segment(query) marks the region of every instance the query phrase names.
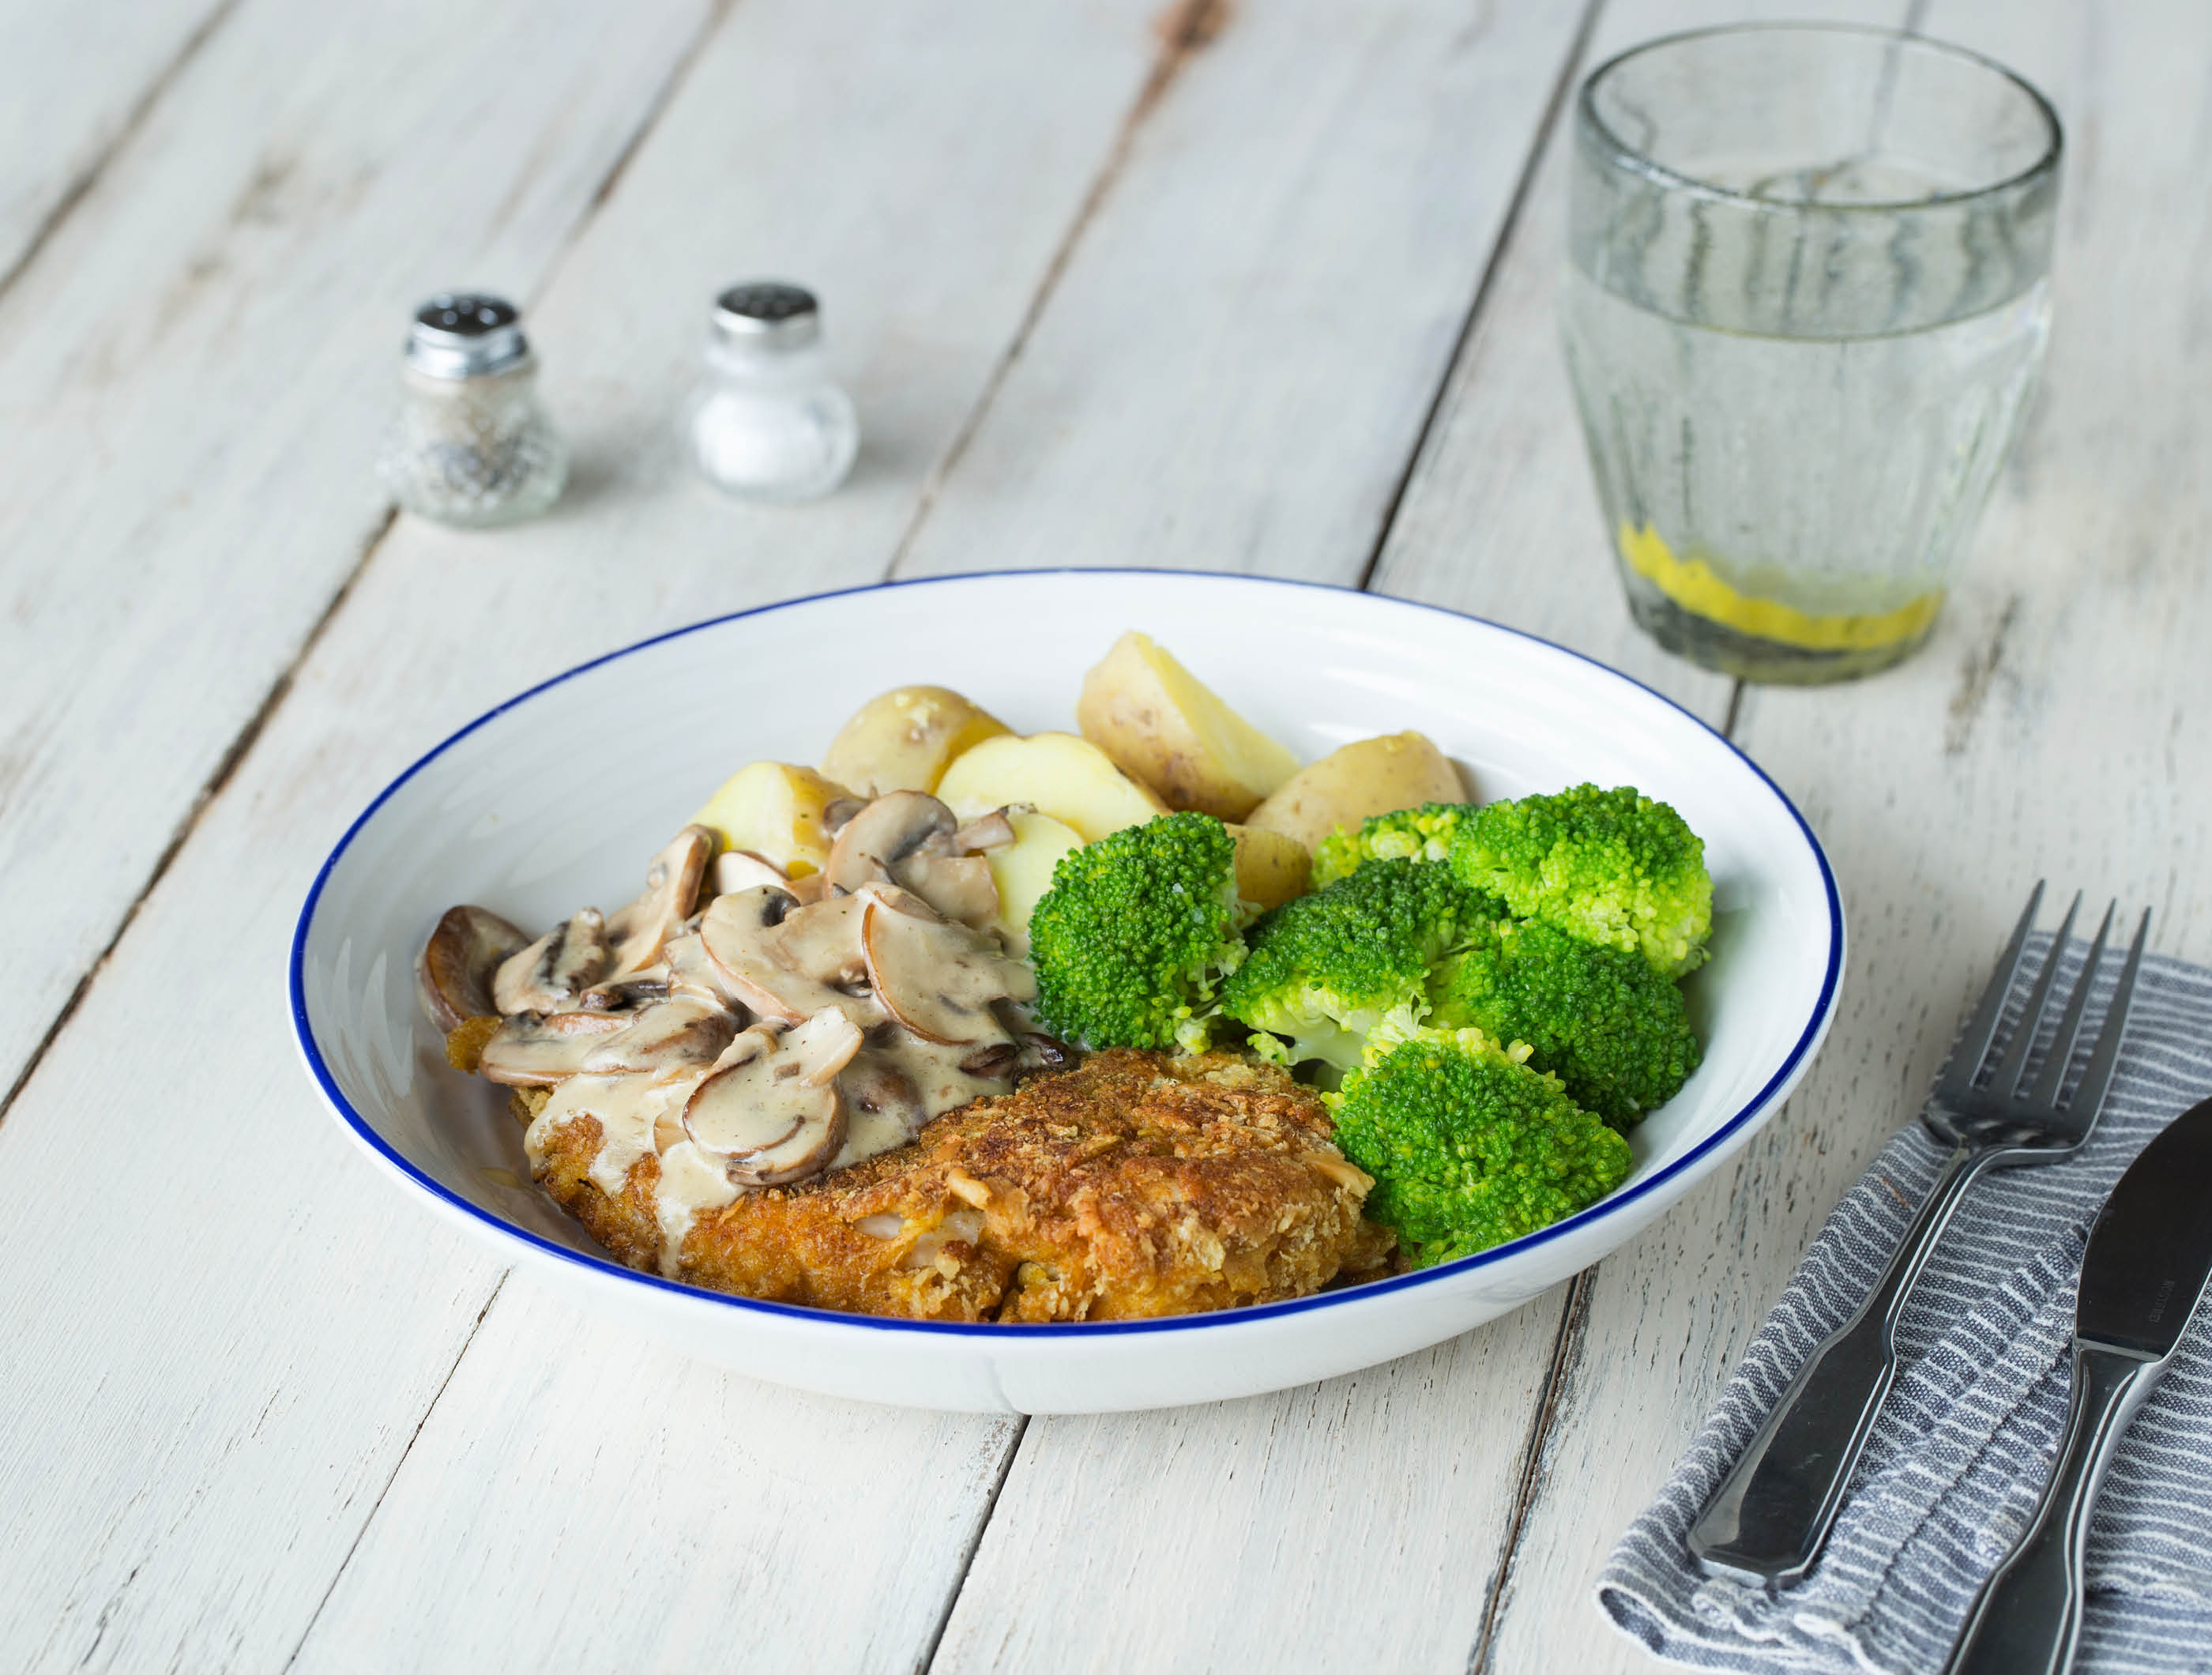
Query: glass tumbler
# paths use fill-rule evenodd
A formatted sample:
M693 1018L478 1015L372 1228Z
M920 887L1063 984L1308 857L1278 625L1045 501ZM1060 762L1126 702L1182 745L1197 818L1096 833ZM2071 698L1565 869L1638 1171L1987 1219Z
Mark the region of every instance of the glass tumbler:
M1846 27L1780 24L1721 28L1661 39L1614 58L1587 78L1576 108L1569 259L1561 308L1565 350L1603 509L1634 618L1662 646L1710 667L1757 680L1808 684L1860 676L1900 661L1924 641L2019 425L2045 346L2062 131L2050 104L2027 83L1986 58L1917 37Z

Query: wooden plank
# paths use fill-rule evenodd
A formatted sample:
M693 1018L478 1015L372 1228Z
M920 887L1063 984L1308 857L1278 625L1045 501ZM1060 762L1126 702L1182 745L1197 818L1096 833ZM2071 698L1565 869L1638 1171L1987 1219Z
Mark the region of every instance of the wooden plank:
M372 470L377 434L395 397L396 350L411 304L441 285L474 282L528 296L658 98L706 16L703 0L636 12L599 0L446 8L425 1L333 10L299 0L247 0L191 61L0 303L0 636L9 701L0 711L0 914L14 929L14 1001L0 1019L0 1087L10 1086L383 520L386 501Z
M1270 1397L1155 1413L1031 1420L931 1670L1291 1670L1462 1671L1486 1611L1486 1582L1508 1531L1528 1428L1557 1335L1557 1291L1489 1325L1378 1368ZM1455 1411L1462 1416L1447 1435L1439 1422Z
M0 1173L76 1186L26 1197L0 1260L0 1378L10 1405L0 1495L0 1666L272 1667L293 1654L343 1663L356 1635L394 1645L450 1584L453 1538L493 1494L572 1462L576 1500L510 1530L517 1569L506 1589L454 1598L487 1664L507 1644L561 1654L533 1614L543 1599L605 1600L604 1667L659 1635L806 1667L818 1645L822 1556L836 1543L858 1590L838 1632L858 1659L911 1666L928 1642L1009 1435L999 1422L873 1416L676 1363L623 1334L514 1287L483 1319L494 1354L464 1363L415 1467L401 1465L499 1280L495 1264L402 1203L335 1131L301 1077L276 993L291 922L317 862L377 788L450 728L551 669L672 624L835 581L878 576L932 466L988 381L1148 72L1155 51L1140 5L969 7L962 32L925 13L751 0L710 41L534 315L555 402L580 442L580 490L555 519L476 538L400 520L0 1127ZM816 280L873 441L859 479L839 498L808 509L749 510L681 481L669 421L693 366L716 283L763 269ZM817 1465L701 1487L694 1438L776 1437ZM617 1481L684 1519L611 1545L598 1510ZM668 1386L665 1405L610 1434L600 1420L609 1392ZM842 1471L868 1491L832 1518L810 1487ZM657 1581L695 1562L723 1568L673 1602ZM343 452L318 480L336 494L364 456ZM364 1568L315 1619L350 1552Z
M1347 8L1321 3L1231 9L1218 38L1191 58L1133 145L1005 383L897 569L902 575L1029 565L1122 565L1237 570L1348 582L1362 575L1442 377L1580 15L1577 6L1479 8L1434 0Z
M2212 697L2204 646L2212 613L2200 576L2212 515L2212 455L2198 394L2212 368L2197 257L2212 234L2197 142L2212 110L2200 68L2212 51L2212 18L2197 7L2101 8L2076 0L1978 5L1936 0L1920 27L1999 57L2052 94L2075 141L2064 186L2055 332L2043 395L1934 643L1907 667L1858 685L1812 691L1753 689L1743 703L1737 736L1805 808L1838 867L1852 933L1843 1006L1822 1057L1796 1099L1728 1172L1594 1275L1585 1349L1571 1369L1491 1666L1641 1672L1653 1666L1589 1605L1592 1579L1619 1530L1649 1501L1834 1202L1925 1093L1955 1025L2036 876L2156 910L2155 946L2188 958L2212 956L2212 887L2193 866L2205 805L2185 764L2188 722Z
M234 0L82 0L64 8L30 0L11 0L0 9L0 289L91 186L120 141L230 9Z

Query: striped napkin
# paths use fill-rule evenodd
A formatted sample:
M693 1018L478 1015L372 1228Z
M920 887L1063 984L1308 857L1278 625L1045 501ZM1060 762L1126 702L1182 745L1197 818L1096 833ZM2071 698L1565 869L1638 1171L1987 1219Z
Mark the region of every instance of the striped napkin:
M2212 971L2152 956L2142 964L2131 1023L2100 1124L2081 1155L2066 1164L1986 1173L1971 1190L1917 1288L1897 1332L1900 1368L1820 1559L1801 1584L1778 1593L1705 1577L1684 1545L1688 1525L1805 1357L1863 1298L1932 1184L1945 1151L1916 1121L1893 1138L1831 1216L1656 1502L1630 1526L1598 1581L1597 1601L1620 1627L1661 1657L1700 1669L1915 1674L1941 1666L1978 1586L2025 1527L2051 1465L2068 1405L2075 1281L2090 1224L2124 1167L2169 1120L2212 1092ZM2160 1386L2133 1422L2105 1480L2088 1545L2081 1672L2212 1672L2212 1320L2199 1313ZM2010 1001L2014 1024L2048 941L2032 950ZM2062 955L2062 991L2087 949L2075 941ZM2108 953L2093 996L2108 995L2121 962Z

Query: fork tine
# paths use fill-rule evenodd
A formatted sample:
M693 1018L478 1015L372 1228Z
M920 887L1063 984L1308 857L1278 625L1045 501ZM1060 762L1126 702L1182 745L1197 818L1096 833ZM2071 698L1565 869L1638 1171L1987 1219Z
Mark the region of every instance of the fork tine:
M2148 908L2143 911L2090 1061L2067 1112L2086 1133L2095 1122L2112 1077L2132 1002L2134 985L2145 947L2151 916Z
M2006 947L2001 953L1937 1088L1937 1097L1955 1103L1971 1091L1976 1075L1989 1050L2002 1014L2002 1007L2022 956L2025 942L2036 917L2044 893L2045 881L2039 880Z
M2048 945L2043 967L2028 999L2014 1035L1992 1076L1989 1090L1998 1098L2014 1098L2025 1075L2027 1060L2047 1008L2055 977L2081 903L2081 893L2077 891L2059 928Z
M2093 982L2099 969L2117 908L2117 900L2109 904L2076 979L2046 1059L2027 1097L2031 1105L2054 1111L2079 1033Z

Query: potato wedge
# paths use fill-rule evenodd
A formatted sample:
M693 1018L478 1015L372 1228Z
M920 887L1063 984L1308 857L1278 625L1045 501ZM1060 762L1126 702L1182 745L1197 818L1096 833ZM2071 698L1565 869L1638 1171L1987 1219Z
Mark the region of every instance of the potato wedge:
M1467 801L1469 794L1456 768L1425 735L1410 731L1350 743L1304 767L1249 815L1245 825L1294 839L1310 851L1340 826L1355 827L1370 816L1434 801Z
M1085 843L1169 811L1156 795L1124 775L1098 747L1070 734L1050 732L1025 736L1006 736L985 740L953 761L939 783L936 794L964 822L1000 807L1024 804L1073 828Z
M1004 938L1010 951L1019 956L1028 952L1028 924L1036 904L1048 888L1059 858L1084 842L1079 832L1063 822L1032 810L1010 809L1006 815L1016 833L1016 842L984 852L999 895L1000 910L993 926Z
M1006 725L957 692L939 685L911 685L894 689L871 700L846 722L823 757L822 775L861 796L872 798L896 789L933 793L949 764L986 739L1011 734Z
M1243 719L1164 649L1139 632L1126 632L1085 679L1077 711L1079 730L1126 774L1155 792L1170 809L1201 811L1229 822L1242 819L1297 771L1297 759L1286 748Z
M851 795L846 788L808 767L763 760L749 764L725 783L693 818L693 823L707 826L719 836L723 850L741 849L760 855L794 879L818 872L826 862L831 841L823 829L823 811L830 801Z
M1238 894L1263 909L1270 909L1308 892L1313 856L1302 844L1280 833L1231 823L1227 827L1236 844L1235 862Z

